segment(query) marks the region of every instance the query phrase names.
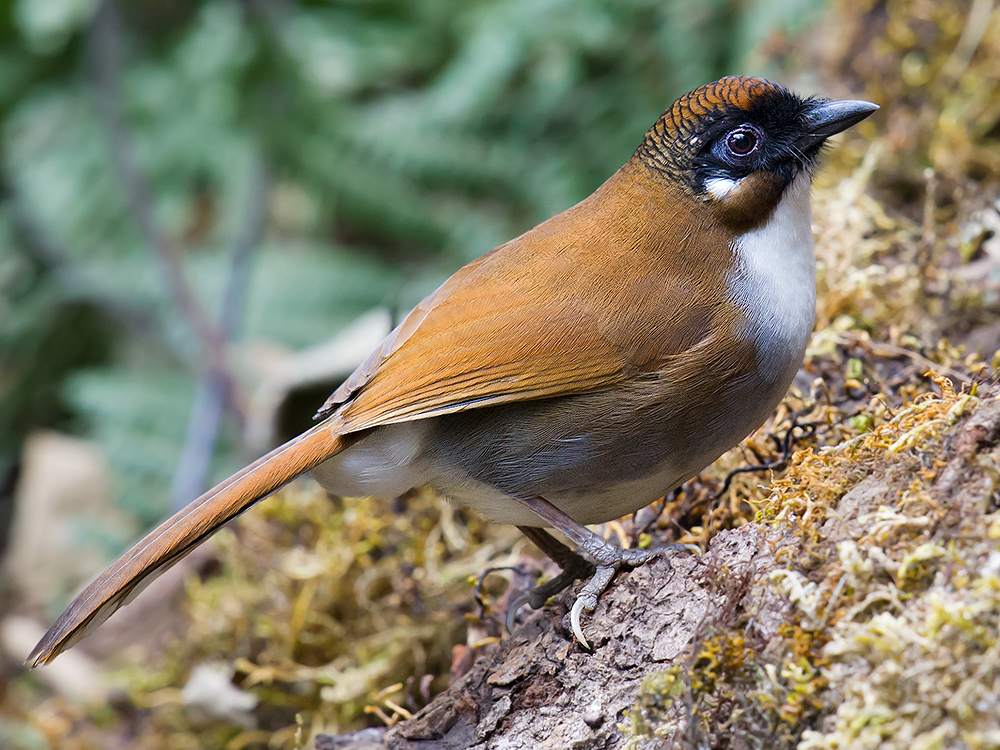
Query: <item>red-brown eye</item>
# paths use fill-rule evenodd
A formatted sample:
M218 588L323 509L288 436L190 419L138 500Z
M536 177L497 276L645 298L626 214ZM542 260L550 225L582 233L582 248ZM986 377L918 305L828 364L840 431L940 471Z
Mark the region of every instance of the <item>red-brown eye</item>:
M744 157L749 155L755 151L759 145L759 138L755 130L748 127L740 127L730 132L726 138L726 146L732 155L739 157Z

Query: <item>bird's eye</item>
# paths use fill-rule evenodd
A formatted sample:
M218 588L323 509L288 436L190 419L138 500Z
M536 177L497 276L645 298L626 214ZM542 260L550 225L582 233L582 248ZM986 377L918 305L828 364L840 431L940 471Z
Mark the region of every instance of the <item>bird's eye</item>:
M727 149L733 156L740 157L745 157L751 154L758 149L760 142L760 138L755 129L747 126L741 126L727 134L725 143Z

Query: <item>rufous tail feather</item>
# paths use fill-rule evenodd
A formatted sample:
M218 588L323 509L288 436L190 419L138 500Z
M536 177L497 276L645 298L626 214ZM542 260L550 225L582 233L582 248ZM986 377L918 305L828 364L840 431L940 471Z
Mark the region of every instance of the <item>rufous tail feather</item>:
M80 594L50 628L27 658L26 663L32 667L47 663L103 622L118 608L129 601L147 584L225 524L256 503L347 447L345 440L327 420L272 451L216 486L158 526L115 562Z

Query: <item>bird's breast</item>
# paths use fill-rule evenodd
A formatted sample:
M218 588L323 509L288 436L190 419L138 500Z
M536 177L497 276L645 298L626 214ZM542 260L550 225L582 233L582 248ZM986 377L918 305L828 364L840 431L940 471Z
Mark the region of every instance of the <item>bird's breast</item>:
M800 364L814 324L816 295L814 243L812 238L809 175L804 173L790 185L770 218L764 225L736 237L732 242L733 264L727 278L727 289L730 301L745 315L743 334L754 344L757 372L764 381L773 383L783 391Z

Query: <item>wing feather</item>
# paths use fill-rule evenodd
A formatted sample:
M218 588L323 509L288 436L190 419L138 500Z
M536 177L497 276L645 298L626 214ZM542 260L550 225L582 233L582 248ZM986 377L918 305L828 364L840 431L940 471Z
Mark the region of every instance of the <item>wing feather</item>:
M333 414L342 433L498 404L594 391L659 371L667 360L694 346L712 332L712 312L724 287L719 278L729 254L729 237L706 226L696 236L714 241L708 252L690 243L691 232L682 232L684 200L664 201L661 187L656 201L646 185L625 184L607 192L608 183L590 198L463 268L427 298L393 331L371 357L331 396L319 415ZM705 273L718 277L706 284Z

